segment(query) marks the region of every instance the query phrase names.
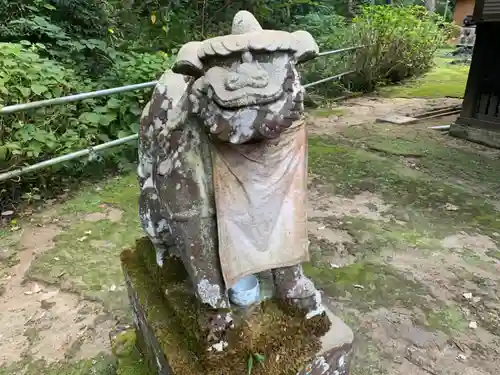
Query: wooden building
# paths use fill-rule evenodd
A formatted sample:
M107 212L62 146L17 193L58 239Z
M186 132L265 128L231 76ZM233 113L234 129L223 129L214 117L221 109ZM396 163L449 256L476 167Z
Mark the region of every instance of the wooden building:
M500 44L500 0L476 0L473 17L476 22L476 38L465 93L462 110L459 117L450 129L450 134L495 147L500 147L500 75L499 71L500 65Z
M456 4L454 9L453 18L454 23L459 26L462 26L465 17L473 14L474 9L475 5L475 0L456 0Z

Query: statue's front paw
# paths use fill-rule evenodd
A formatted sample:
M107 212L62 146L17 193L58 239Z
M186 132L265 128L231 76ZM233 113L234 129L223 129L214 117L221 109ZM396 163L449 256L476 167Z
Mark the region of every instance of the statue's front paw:
M306 319L310 319L317 316L321 316L325 311L322 302L322 297L320 291L316 290L314 294L306 297L300 298L291 298L290 301L292 303L296 306L306 314Z
M285 272L278 270L276 272L276 289L279 297L286 302L295 306L305 313L307 319L322 315L325 311L322 302L322 297L320 291L317 290L313 282L301 272Z
M208 326L206 327L208 332L207 337L208 351L213 352L221 352L225 350L228 346L227 335L228 330L234 327L232 315L230 312L222 312L220 313L212 313L207 322Z

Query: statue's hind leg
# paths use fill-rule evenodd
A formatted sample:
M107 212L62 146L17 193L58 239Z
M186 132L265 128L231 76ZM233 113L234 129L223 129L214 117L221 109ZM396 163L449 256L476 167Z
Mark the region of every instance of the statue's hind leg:
M305 313L307 318L311 318L323 314L324 312L321 295L312 281L304 275L301 264L295 266L278 268L273 270L274 282L278 298L295 305Z
M139 212L140 222L143 229L147 234L155 248L156 252L156 261L159 266L163 266L163 261L166 256L180 256L176 248L172 232L171 223L161 211L161 206L158 202L158 195L156 190L153 186L148 186L147 181L146 182L141 189L139 201Z

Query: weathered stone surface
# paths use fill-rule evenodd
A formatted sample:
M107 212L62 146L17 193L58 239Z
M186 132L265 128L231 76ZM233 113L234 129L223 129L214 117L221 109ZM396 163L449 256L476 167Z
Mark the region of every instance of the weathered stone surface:
M500 149L500 132L478 127L473 126L469 126L458 123L455 123L450 126L449 134L454 137L466 139L473 142L485 145L491 147L495 148Z
M266 301L262 305L249 310L235 312L235 319L239 328L235 329L229 337L231 350L220 353L208 352L205 346L201 345L196 301L185 282L171 281L160 289L147 275L146 268L137 253L126 250L122 255L122 260L127 288L133 309L134 321L137 331L137 341L140 349L150 366L152 374L165 375L231 375L248 373L248 356L256 353L265 357L263 364L254 363L252 375L320 375L348 375L352 354L353 333L340 319L327 311L329 320L317 318L307 321L299 316L284 313L275 301Z
M234 324L227 292L241 277L272 269L278 298L299 307L307 319L324 314L320 294L312 282L303 274L301 263L309 259L306 222L307 140L303 116L304 91L296 64L319 55L318 45L310 34L304 31L289 32L263 29L251 13L242 10L234 16L232 33L199 42L190 42L182 47L172 70L162 76L142 114L139 135L139 161L138 172L140 187L139 209L141 225L154 245L157 265L162 267L168 258L174 257L183 265L191 285L191 292L205 309L200 319L207 322L208 348L219 350L227 348L226 333ZM162 276L149 262L147 267L151 275Z
M459 46L473 47L475 43L476 35L476 27L474 26L472 27L460 27L460 35L457 41L456 45Z
M330 311L326 310L328 316L331 322L331 326L329 330L321 339L322 346L320 351L315 355L314 359L305 365L296 375L348 375L353 357L353 347L354 335L351 329L339 318Z

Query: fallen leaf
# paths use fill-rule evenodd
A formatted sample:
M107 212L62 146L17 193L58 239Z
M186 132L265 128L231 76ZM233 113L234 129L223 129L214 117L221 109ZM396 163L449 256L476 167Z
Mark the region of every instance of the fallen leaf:
M477 322L473 321L472 320L469 324L469 328L473 329L477 329L478 327L478 326Z
M457 206L450 203L446 203L444 207L445 207L446 210L451 211L455 211L459 209L459 207L457 207Z
M32 290L34 294L40 293L42 290L42 289L39 285L35 283Z

